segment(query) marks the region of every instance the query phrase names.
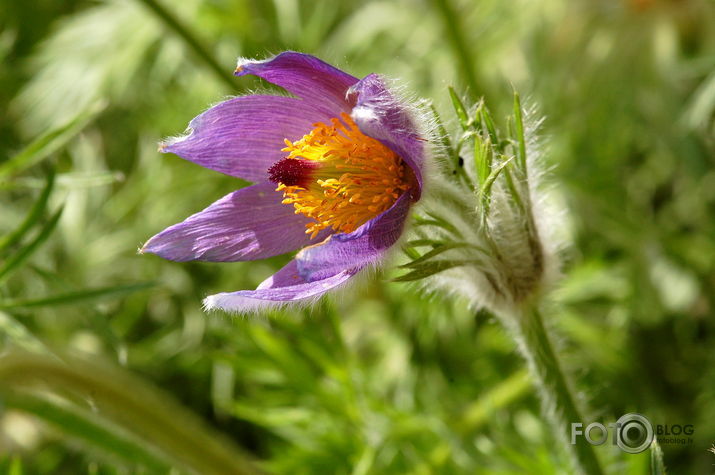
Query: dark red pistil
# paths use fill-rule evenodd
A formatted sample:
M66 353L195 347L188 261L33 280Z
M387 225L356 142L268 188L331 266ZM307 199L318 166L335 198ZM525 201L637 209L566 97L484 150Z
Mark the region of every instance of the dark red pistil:
M283 184L287 186L298 186L303 188L307 188L311 182L311 172L320 165L316 162L302 159L284 158L269 168L268 172L270 181L279 184Z

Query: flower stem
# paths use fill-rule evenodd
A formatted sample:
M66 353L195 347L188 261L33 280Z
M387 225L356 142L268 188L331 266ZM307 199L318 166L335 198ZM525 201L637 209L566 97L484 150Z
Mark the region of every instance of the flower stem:
M560 365L548 334L544 326L541 314L536 307L527 305L519 312L510 316L506 323L515 334L522 354L526 360L533 379L540 393L542 409L554 432L565 446L565 450L570 455L578 473L584 473L590 475L601 475L603 471L593 448L583 437L577 438L576 444L571 444L571 423L584 422L573 397L564 373Z
M219 62L213 57L194 33L175 16L156 0L139 0L144 4L172 30L180 36L201 61L215 74L217 78L231 89L237 89L235 84L231 79L233 78L228 73L228 69L221 66Z

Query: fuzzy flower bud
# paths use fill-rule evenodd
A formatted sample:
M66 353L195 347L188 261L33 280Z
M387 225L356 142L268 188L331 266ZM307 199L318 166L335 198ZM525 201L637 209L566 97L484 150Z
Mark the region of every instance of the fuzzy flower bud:
M435 118L444 150L441 176L434 178L428 198L423 201L415 230L416 238L406 243L405 252L413 259L402 267L412 270L396 280L421 280L426 289L443 291L465 297L476 307L485 307L499 317L514 339L527 364L541 399L543 412L571 458L574 473L602 474L600 463L592 447L584 442L570 443L568 429L570 422L583 420L576 400L571 393L567 377L562 371L539 309L546 294L543 290L556 274L557 267L555 230L562 228L553 220L562 214L548 208L548 200L540 180L543 174L534 133L539 124L523 111L517 94L514 98L514 110L507 122L507 134L500 133L484 103L478 103L470 115L454 92L450 90L462 133L455 145L450 141L435 112ZM462 152L472 146L468 154Z
M486 307L498 313L517 307L541 289L556 273L557 265L555 254L557 247L550 231L554 226L546 220L558 215L545 209L547 202L540 180L543 174L535 131L539 124L522 110L518 95L515 95L513 115L508 119L508 135L499 134L489 111L483 102L478 103L470 114L456 95L450 91L463 134L455 144L449 139L441 123L437 124L443 150L442 173L433 179L431 195L422 205L414 232L416 239L409 241L405 251L414 259L404 266L412 271L396 279L403 281L423 279L426 288L437 288L466 297L475 307Z

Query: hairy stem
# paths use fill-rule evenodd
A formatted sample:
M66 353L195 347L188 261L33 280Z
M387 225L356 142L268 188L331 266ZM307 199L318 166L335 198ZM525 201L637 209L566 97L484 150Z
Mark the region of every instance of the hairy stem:
M578 473L584 473L590 475L601 475L603 471L592 446L582 437L577 439L576 444L571 444L570 428L572 423L584 422L571 391L568 382L559 362L541 316L536 306L525 306L520 311L505 318L507 326L514 332L521 352L526 360L534 382L538 389L542 404L542 410L565 449L570 455Z

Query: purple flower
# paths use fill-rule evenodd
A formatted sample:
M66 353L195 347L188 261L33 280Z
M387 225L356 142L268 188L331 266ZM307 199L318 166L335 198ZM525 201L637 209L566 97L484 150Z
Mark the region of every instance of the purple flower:
M152 237L141 250L175 261L245 261L265 258L301 249L296 258L252 291L246 290L209 296L204 303L207 309L247 312L274 305L310 301L342 285L365 268L377 264L402 233L410 205L420 197L425 148L407 108L394 97L379 76L371 74L360 80L310 55L287 51L265 61L239 61L235 75L257 75L296 96L251 95L233 98L215 106L190 121L188 135L161 145L162 150L225 174L256 183L229 194L202 211Z

